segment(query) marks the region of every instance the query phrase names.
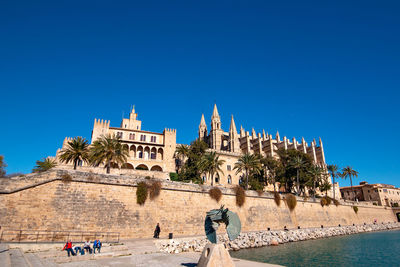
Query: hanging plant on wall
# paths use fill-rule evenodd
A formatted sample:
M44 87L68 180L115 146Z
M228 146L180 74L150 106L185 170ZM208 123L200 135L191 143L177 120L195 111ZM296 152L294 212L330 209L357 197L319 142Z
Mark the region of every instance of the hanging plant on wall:
M147 184L144 182L140 182L139 184L138 182L136 194L137 198L137 204L142 205L144 205L146 201L147 197L147 192L148 194L147 188Z
M356 214L357 214L359 209L358 208L357 206L353 206L353 209Z
M148 187L149 191L150 200L153 200L159 196L161 189L161 182L157 181L153 181Z
M278 192L274 192L274 200L277 206L280 206L281 200L280 194Z
M219 202L222 197L222 193L220 189L216 187L215 187L211 189L210 188L209 193L210 197L218 202Z
M237 206L241 207L245 203L246 195L244 189L240 186L239 185L234 188L234 189L236 197L236 202Z
M297 201L296 197L292 194L287 194L286 197L286 202L288 207L290 211L293 211L295 208L297 204Z

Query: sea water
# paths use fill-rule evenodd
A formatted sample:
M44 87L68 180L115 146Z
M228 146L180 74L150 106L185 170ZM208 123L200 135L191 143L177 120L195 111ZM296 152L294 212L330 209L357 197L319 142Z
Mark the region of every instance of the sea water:
M259 248L245 249L230 252L232 257L254 261L276 264L287 266L400 266L400 230L393 230L391 231L365 233L333 237L322 239L288 243L277 246L268 246Z

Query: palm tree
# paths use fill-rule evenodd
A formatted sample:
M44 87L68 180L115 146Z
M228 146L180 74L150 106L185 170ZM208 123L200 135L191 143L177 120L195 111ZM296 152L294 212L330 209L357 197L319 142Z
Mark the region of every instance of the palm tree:
M274 188L274 192L276 192L276 173L279 166L279 162L274 158L270 156L268 156L261 159L261 162L265 170L265 172L267 183L272 183Z
M60 153L60 161L68 164L69 162L73 162L74 166L74 170L76 170L79 161L89 162L89 145L88 141L84 138L80 137L75 137L75 138L68 142L65 148L62 149Z
M206 153L201 159L199 163L201 171L205 173L208 173L210 178L211 178L211 185L214 185L213 180L214 174L218 174L219 172L223 173L221 167L224 163L226 161L218 159L220 158L216 154L216 152L209 152L211 153Z
M237 169L236 174L240 174L239 173L244 171L245 172L246 180L246 190L248 190L249 176L250 171L254 174L259 174L261 169L261 165L259 157L257 155L253 154L245 153L247 154L242 155L235 164L234 169Z
M301 157L299 156L297 156L293 158L292 159L289 163L289 166L295 169L296 169L296 181L297 195L300 195L300 170L306 165L306 161Z
M339 169L340 169L338 165L332 164L330 165L328 165L327 168L332 177L333 181L332 185L333 187L333 197L335 200L335 178L338 177L339 177L340 173L339 174Z
M321 191L325 191L325 195L327 198L328 194L328 189L329 191L332 187L332 185L329 181L328 178L329 176L324 175L326 176L322 178L320 183L319 187Z
M321 182L322 178L322 176L324 173L324 169L316 165L312 165L310 169L308 171L309 174L311 179L309 180L312 184L313 192L313 198L315 202L315 198L316 184Z
M352 178L354 177L358 177L358 172L354 170L351 166L348 166L342 169L341 177L345 179L348 177L349 179L350 177L351 189L352 191L354 196L354 200L356 200L356 196L354 191L353 189Z
M55 167L57 165L55 159L49 158L44 158L41 160L36 161L36 165L33 169L32 172L37 173L43 172Z
M113 135L108 134L107 136L103 135L92 144L89 151L89 156L91 164L92 165L97 167L101 164L105 164L106 170L107 168L107 173L110 173L111 163L118 163L122 164L126 162L129 155L128 147L123 145L120 141L120 137Z
M179 159L178 171L179 173L179 169L182 165L185 159L186 158L188 157L190 149L189 150L189 146L180 144L176 149L175 154L178 159Z

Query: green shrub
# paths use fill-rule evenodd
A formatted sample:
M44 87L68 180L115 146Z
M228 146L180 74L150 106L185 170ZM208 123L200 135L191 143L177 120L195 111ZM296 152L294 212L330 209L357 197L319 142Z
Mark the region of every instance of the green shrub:
M277 206L280 206L281 202L281 198L279 193L278 192L274 192L274 200Z
M151 179L151 177L150 176L146 176L145 179Z
M159 196L161 189L161 182L157 181L153 181L148 188L149 190L150 201L151 200L153 200Z
M216 187L214 187L210 189L209 192L210 197L218 202L219 202L222 196L222 193L220 189Z
M393 203L392 207L399 207L399 204L397 203Z
M353 206L353 209L356 214L358 213L358 207L357 206Z
M71 182L72 180L72 179L71 175L67 174L63 174L61 177L62 182L67 183Z
M137 195L137 204L142 205L146 202L147 196L147 184L144 182L139 182L137 186L136 197Z
M256 190L256 191L260 190L262 191L264 187L260 182L254 179L252 179L249 183L249 185L251 189L252 190Z
M293 211L295 208L297 204L297 201L296 197L292 194L287 194L286 197L286 202L288 207L290 211Z
M377 203L375 202L373 202L373 205L377 206Z
M179 179L178 178L178 174L174 172L170 172L169 175L171 180L174 181L178 181Z
M242 207L245 202L246 195L244 189L240 186L239 185L234 188L234 189L236 197L236 202L237 206Z

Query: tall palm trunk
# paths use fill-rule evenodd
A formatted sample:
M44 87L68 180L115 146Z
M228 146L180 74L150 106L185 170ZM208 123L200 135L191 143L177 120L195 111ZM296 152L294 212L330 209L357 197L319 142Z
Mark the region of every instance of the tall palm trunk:
M78 159L74 159L74 169L75 171L77 167L77 163Z
M106 170L107 174L111 173L110 172L111 164L111 160L108 160Z
M297 169L297 186L296 184L297 190L297 195L300 195L299 189L300 191L299 177L299 169Z
M214 177L213 173L210 173L211 179L211 185L212 187L214 183L212 182L214 182L213 175Z
M316 191L315 193L316 187L316 181L314 178L313 185L313 199L315 203L315 195Z
M333 199L335 199L335 178L336 177L332 176L333 180L333 185L332 183L333 189Z
M248 190L248 181L249 183L248 176L248 171L246 168L246 190Z
M352 176L350 175L351 189L353 193L354 197L354 201L356 201L356 197L355 192L353 188L352 180Z

